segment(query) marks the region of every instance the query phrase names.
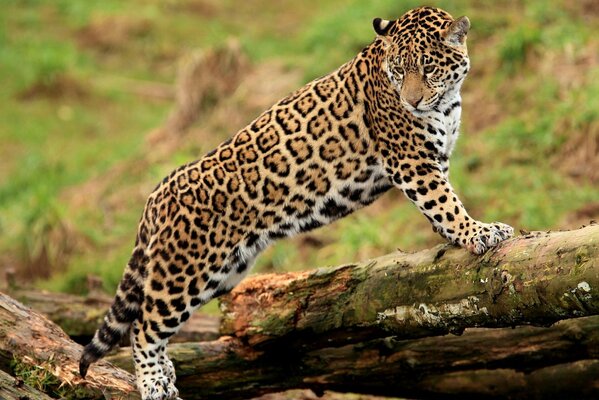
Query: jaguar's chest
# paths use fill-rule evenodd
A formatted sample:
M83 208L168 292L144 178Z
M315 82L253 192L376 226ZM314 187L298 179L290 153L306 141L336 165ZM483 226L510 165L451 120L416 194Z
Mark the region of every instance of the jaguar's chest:
M459 131L461 115L461 100L459 96L453 96L450 101L442 103L438 108L428 113L421 118L421 122L425 125L425 135L428 141L434 144L438 153L443 157L449 158L454 148L459 135Z

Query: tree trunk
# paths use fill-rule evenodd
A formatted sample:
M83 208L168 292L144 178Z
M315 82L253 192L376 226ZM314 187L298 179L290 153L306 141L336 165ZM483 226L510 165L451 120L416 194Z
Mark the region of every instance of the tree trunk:
M393 335L400 339L407 339L461 332L467 327L510 327L518 325L547 326L562 319L599 314L599 225L592 225L577 230L557 232L535 232L506 241L482 256L474 256L459 248L446 245L415 253L395 253L361 263L296 273L260 275L244 281L228 296L223 297L221 307L224 313L221 333L241 338L252 346L267 346L270 342L283 341L286 346L307 346L312 348L344 344Z
M573 231L531 234L510 240L480 258L446 245L414 254L396 253L363 263L307 272L259 276L248 279L223 300L225 315L221 330L234 336L208 342L175 344L168 348L178 373L178 386L184 398L223 399L244 398L292 388L309 388L319 392L326 389L422 398L527 397L570 396L578 398L599 398L599 315L599 282L599 225ZM115 398L135 397L133 377L103 361L93 365L85 382L77 374L77 362L82 348L70 341L53 323L0 293L0 368L24 378L40 368L53 394L63 396L57 390L68 390L92 398L102 398L107 392ZM111 359L129 369L132 359L126 350ZM562 319L589 316L565 321L548 328L527 326L514 329L504 328L523 324L545 326ZM467 329L462 336L444 335L449 332L460 333Z
M321 348L305 351L301 348L275 347L259 351L242 343L239 339L227 337L212 342L177 344L169 346L169 355L175 364L181 396L186 399L243 399L266 393L298 388L309 388L318 393L327 390L429 399L434 398L454 398L459 399L489 397L522 399L531 398L599 398L599 316L562 321L549 328L529 327L489 329L485 328L467 329L462 336L449 335L409 340L401 340L391 337L342 346ZM131 354L128 348L109 358L111 362L127 370L132 370Z

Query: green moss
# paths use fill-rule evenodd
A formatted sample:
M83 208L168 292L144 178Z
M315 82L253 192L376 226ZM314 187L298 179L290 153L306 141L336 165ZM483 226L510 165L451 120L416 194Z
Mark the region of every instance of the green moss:
M258 328L256 333L260 334L264 332L271 334L271 333L276 336L289 331L293 326L294 314L294 310L290 310L287 314L275 314L269 315L269 317L262 320L257 324L250 324L253 328Z
M578 248L575 254L575 268L573 272L576 274L590 261L590 252L588 246L583 245Z

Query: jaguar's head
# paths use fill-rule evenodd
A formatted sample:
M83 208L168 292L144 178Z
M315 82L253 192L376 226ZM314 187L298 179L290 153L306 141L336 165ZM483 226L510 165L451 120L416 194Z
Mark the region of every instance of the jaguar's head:
M466 44L466 36L470 26L468 18L464 16L454 20L446 11L430 7L422 7L409 11L398 20L390 21L377 18L372 22L375 30L382 42L385 54L381 66L391 83L397 89L402 105L412 113L418 114L435 109L444 102L450 102L453 94L457 94L469 69L469 61Z

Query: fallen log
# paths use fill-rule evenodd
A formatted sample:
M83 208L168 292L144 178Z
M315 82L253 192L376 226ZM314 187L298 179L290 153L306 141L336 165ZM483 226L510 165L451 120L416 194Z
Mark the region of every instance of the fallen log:
M174 344L169 351L179 374L179 386L184 398L247 398L263 393L301 387L310 388L318 392L324 390L353 391L392 395L404 394L424 398L452 395L457 398L477 397L483 394L494 397L510 396L516 398L531 395L542 397L548 394L592 398L599 395L599 316L562 321L550 328L523 327L515 329L469 329L461 336L451 335L413 340L381 339L335 348L314 349L305 353L297 349L277 349L273 351L258 351L244 344L238 338L222 338L216 341L193 344ZM136 398L132 388L132 377L104 362L96 364L89 378L84 381L77 376L76 367L80 347L67 339L50 321L0 294L0 320L8 323L0 328L0 366L4 369L16 360L21 372L28 367L56 376L54 382L47 390L57 390L62 383L62 394L84 393L86 398ZM127 350L112 358L117 365L130 366L131 358Z
M599 225L568 232L536 233L513 239L482 257L470 256L463 250L445 246L413 254L397 253L364 263L301 273L259 276L249 279L222 301L226 316L220 329L233 335L215 341L172 345L169 349L178 373L178 386L184 398L239 399L292 388L327 389L387 395L429 398L448 397L458 398L543 396L554 393L588 399L599 396L598 316L563 321L549 328L527 326L514 329L500 328L524 324L546 326L562 319L599 314ZM93 365L85 382L76 373L81 348L45 318L0 293L0 369L16 374L16 366L43 368L65 387L83 391L87 398L103 398L107 390L113 398L134 398L133 377L103 361ZM125 350L112 359L121 366L131 361ZM449 332L460 333L467 329L463 336L444 335ZM500 329L468 329L482 326Z
M244 281L228 296L223 297L221 305L224 315L220 333L241 338L252 346L267 346L270 342L282 341L288 346L299 346L311 348L344 344L393 335L401 339L407 339L461 332L468 327L510 327L520 325L547 326L562 319L599 314L599 225L591 225L577 230L556 232L537 232L510 239L481 257L472 255L456 247L444 245L416 253L398 252L361 263L296 273L260 275Z
M104 362L99 363L85 380L80 377L78 371L78 360L82 350L81 346L73 342L60 328L43 316L0 292L0 369L24 380L35 373L34 381L43 383L44 392L55 397L101 399L107 398L116 399L139 399L136 389L133 376Z
M100 325L113 299L112 297L105 295L94 295L85 297L68 294L20 288L11 290L7 293L13 298L39 312L61 327L64 332L79 343L88 343ZM217 339L219 335L218 331L220 317L201 313L194 313L190 319L176 335L172 337L172 342L204 341ZM127 338L123 344L128 344L128 336Z
M22 379L13 377L0 369L0 399L5 400L51 400L51 398L42 392L31 387L25 383Z
M245 344L237 338L225 337L213 342L175 344L169 347L169 354L177 369L179 389L183 398L222 399L250 398L264 393L305 387L319 393L325 390L418 398L512 398L516 399L537 398L599 398L599 316L563 320L549 328L527 326L516 328L479 328L467 329L462 336L449 335L410 340L401 340L391 337L338 347L319 348L304 352L297 348L278 347L260 351ZM132 370L131 354L128 348L109 358L111 362L127 370Z

